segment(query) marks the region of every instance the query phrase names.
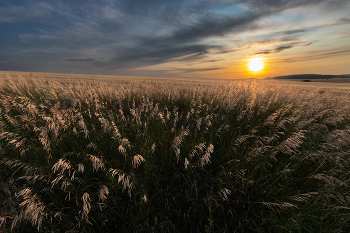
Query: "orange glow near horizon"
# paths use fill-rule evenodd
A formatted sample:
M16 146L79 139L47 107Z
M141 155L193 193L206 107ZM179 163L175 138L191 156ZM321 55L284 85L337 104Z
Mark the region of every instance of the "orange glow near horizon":
M260 58L250 58L248 64L249 70L256 73L260 71L264 68L264 59Z

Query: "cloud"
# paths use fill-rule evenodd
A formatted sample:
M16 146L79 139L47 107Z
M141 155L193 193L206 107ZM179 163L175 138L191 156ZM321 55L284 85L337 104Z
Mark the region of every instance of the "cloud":
M184 27L175 31L171 39L178 41L187 41L196 40L204 38L208 38L214 36L223 36L228 33L238 33L244 31L257 29L260 27L255 24L263 18L268 16L275 15L292 8L301 7L311 5L318 3L326 2L328 0L245 0L237 1L237 0L230 3L244 5L248 10L243 14L229 17L229 16L224 17L212 15L208 13L201 16L197 23ZM296 30L290 30L281 32L288 35L304 32L307 30L305 29L298 29ZM339 0L336 2L345 2L348 0Z
M344 49L346 50L341 50L329 52L316 52L317 54L305 56L303 56L295 58L288 58L283 60L283 62L291 62L304 61L320 59L331 57L335 56L349 53L350 55L350 49Z
M249 26L253 27L252 23L262 16L258 14L248 14L243 16L237 17L212 17L208 16L204 17L200 22L193 25L176 30L170 39L174 41L180 41L184 42L189 41L208 38L213 36L217 37L218 36L223 36L227 33L232 32L236 32L236 33L240 31L249 30Z
M224 59L211 59L213 60L202 61L204 62L208 62L209 63L221 61L226 60Z
M0 22L7 22L7 23L19 21L36 20L40 20L49 15L53 8L51 5L43 2L41 2L34 4L28 2L22 5L6 4L6 6L0 7Z
M336 23L337 24L350 24L350 18L344 17L342 17L338 19Z
M213 71L223 69L223 68L216 67L212 67L210 68L206 68L190 69L178 69L176 70L181 71L185 73L200 72Z
M273 53L273 51L271 50L262 50L260 51L255 53L255 55L264 55Z
M271 35L273 34L269 35L268 34L268 38L255 38L255 36L253 40L249 40L245 43L249 43L251 45L257 44L259 45L274 44L272 45L288 42L300 42L301 39L297 37L284 37L276 36L275 34Z
M273 49L267 50L263 50L256 53L254 54L258 55L263 54L267 54L278 53L288 49L290 49L297 46L299 44L297 43L292 43L294 44L282 45L278 46Z
M297 29L295 30L289 30L281 32L280 33L289 35L293 34L302 33L308 31L305 29Z
M286 45L280 46L274 49L274 52L277 53L282 52L284 50L289 49L295 47L295 44L289 44L291 45Z
M190 45L176 46L172 46L164 47L157 48L156 46L146 47L137 47L137 49L130 50L126 53L112 58L106 61L97 61L93 63L98 67L103 67L109 69L117 69L134 68L153 65L167 62L175 58L183 57L189 55L192 57L188 58L182 58L183 61L191 59L192 60L196 55L199 59L203 55L208 53L209 49L215 47L208 45Z
M343 7L349 4L348 0L241 0L240 3L247 6L248 7L257 11L260 11L278 12L289 9L300 7L316 6L317 5L320 9L324 9L328 12L331 10L341 9Z
M68 58L70 59L65 59L65 61L72 62L92 62L96 61L96 59L90 58L81 58L83 59L77 58Z

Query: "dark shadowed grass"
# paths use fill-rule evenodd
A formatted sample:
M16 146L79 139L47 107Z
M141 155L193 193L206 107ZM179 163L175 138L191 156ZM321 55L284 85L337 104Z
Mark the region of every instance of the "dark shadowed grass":
M337 91L321 91L288 87L266 86L257 83L211 84L169 82L131 82L127 83L87 82L62 82L54 80L3 77L0 87L0 155L1 159L0 182L1 213L0 224L3 231L24 232L211 232L348 232L350 199L349 190L350 121L348 93Z

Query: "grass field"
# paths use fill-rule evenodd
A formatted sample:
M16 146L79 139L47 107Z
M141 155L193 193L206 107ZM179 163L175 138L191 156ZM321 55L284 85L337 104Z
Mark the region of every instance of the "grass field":
M350 232L350 91L328 87L299 86L282 82L206 80L185 81L160 79L94 79L50 77L39 78L34 75L11 74L0 74L0 211L0 229L5 232L248 232Z

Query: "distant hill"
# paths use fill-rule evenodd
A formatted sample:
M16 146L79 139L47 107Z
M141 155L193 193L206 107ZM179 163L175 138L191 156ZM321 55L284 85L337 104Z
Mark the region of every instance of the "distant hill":
M270 77L266 79L305 79L303 80L309 79L307 80L314 79L324 79L341 78L350 78L350 74L338 75L329 75L311 74L298 74L294 75L288 75L282 76Z

